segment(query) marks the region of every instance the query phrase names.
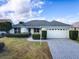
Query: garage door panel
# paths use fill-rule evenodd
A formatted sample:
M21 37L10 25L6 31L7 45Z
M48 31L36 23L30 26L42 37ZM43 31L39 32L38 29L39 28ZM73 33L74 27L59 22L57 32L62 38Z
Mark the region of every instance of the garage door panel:
M69 31L65 30L47 30L47 38L69 38Z

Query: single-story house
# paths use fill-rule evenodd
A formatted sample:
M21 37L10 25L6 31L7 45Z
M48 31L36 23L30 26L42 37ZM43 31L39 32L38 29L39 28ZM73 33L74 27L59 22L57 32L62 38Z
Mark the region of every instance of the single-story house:
M47 32L47 38L69 38L69 31L71 27L71 25L60 22L56 21L53 21L49 22L45 20L31 20L33 21L29 21L25 23L21 23L14 25L13 26L13 27L10 31L10 33L14 34L17 33L25 33L29 32L29 33L34 34L37 33L35 34L40 33L41 33L42 30L46 30Z

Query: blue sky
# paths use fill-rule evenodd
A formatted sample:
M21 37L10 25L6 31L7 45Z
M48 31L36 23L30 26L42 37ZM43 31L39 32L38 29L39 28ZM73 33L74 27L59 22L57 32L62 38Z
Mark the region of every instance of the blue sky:
M56 0L52 1L54 0L50 0L45 3L47 4L45 8L45 13L46 13L51 16L56 16L54 17L58 16L56 17L61 16L65 16L77 13L78 11L79 13L79 1L75 0L58 0L54 1Z
M7 0L0 0L0 6L7 3Z
M79 21L79 0L42 0L44 3L43 8L42 6L43 12L41 13L41 17L43 17L47 20L56 20L68 23L69 22L70 23L74 22ZM7 1L5 0L0 0L0 6L4 4L6 4ZM34 8L34 10L35 10L35 9ZM37 10L37 9L36 8L36 10Z
M44 8L44 13L43 11L42 16L44 16L48 18L48 19L57 18L64 18L69 16L74 17L79 13L79 0L47 0L45 5ZM68 18L67 20L69 20ZM73 20L73 19L72 18L72 20ZM74 20L75 20L75 19L74 18Z

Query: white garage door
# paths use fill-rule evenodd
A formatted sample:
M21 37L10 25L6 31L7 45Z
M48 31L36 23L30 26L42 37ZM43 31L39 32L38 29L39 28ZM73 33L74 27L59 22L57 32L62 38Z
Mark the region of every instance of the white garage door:
M67 30L47 30L47 38L69 38L69 31Z

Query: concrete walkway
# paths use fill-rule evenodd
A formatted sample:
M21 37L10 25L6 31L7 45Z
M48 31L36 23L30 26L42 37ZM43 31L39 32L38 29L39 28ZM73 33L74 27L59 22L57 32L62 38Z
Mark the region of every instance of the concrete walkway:
M79 59L79 43L73 41L68 39L50 39L48 40L47 40L51 53L53 57L53 59Z

